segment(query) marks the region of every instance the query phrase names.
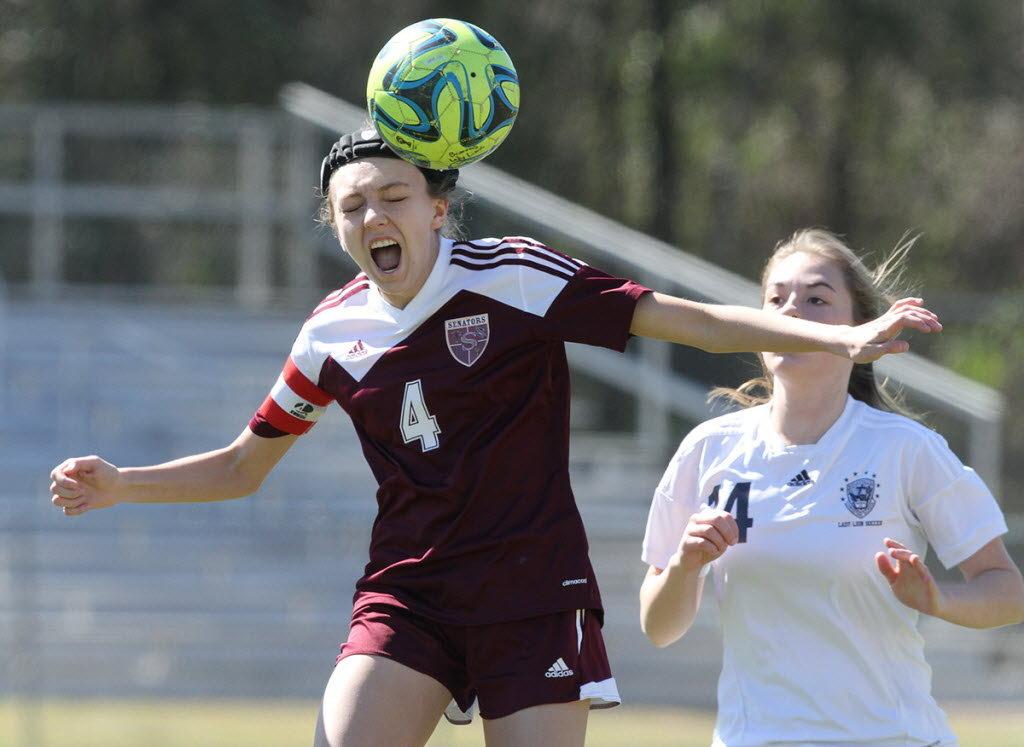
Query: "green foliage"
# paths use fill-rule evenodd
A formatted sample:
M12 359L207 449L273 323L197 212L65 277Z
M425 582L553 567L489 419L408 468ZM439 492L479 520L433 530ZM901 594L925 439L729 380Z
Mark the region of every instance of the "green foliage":
M353 101L361 101L370 62L384 40L409 23L437 15L464 18L493 32L510 52L522 80L522 112L512 135L489 162L751 277L776 241L802 226L823 225L847 235L854 247L875 251L890 249L907 230L924 234L912 253L912 273L928 294L1024 294L1024 79L1024 16L1019 2L845 0L841 2L612 0L454 0L440 7L425 0L347 2L263 0L245 2L122 0L101 3L58 0L10 0L0 4L0 91L10 100L192 101L273 106L281 84L298 78ZM943 311L966 330L945 335L936 353L965 373L1006 387L1010 423L1024 422L1020 342L1004 335L1020 323L988 323L957 303ZM0 143L0 178L17 178L24 166L26 143ZM1024 488L1024 459L1013 459L1017 485ZM4 256L0 267L23 273L20 263ZM1024 453L1024 434L1013 433L1013 449ZM191 158L197 174L210 158ZM129 276L153 274L134 267Z

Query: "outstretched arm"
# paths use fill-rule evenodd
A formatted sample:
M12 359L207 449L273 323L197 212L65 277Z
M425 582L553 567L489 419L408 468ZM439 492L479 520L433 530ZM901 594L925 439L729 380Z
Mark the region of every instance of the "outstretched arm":
M934 314L921 306L921 299L909 298L898 301L884 314L875 320L856 326L822 324L750 307L701 303L656 293L648 293L637 303L630 330L632 334L688 345L713 353L744 352L804 352L825 351L862 363L870 362L890 353L900 353L909 349L909 343L894 338L904 329L914 329L923 332L941 331L941 325Z
M1002 540L997 537L961 563L959 567L965 579L963 583L937 584L922 558L897 541L886 538L886 552L878 552L875 557L877 566L899 600L909 607L956 624L974 628L990 628L1024 622L1024 579L1008 553Z
M119 468L96 456L77 457L66 460L51 471L51 501L69 516L79 515L93 509L110 507L119 503L163 503L216 501L242 497L255 492L272 469L298 438L290 435L277 438L261 438L246 428L232 444L221 449L189 456L159 465L129 468Z

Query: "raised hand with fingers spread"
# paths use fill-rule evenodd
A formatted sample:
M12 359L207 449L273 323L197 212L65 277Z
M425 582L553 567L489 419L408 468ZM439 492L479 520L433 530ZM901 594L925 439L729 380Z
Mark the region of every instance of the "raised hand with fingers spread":
M877 318L854 327L851 332L848 357L856 363L870 363L888 354L906 353L910 348L909 342L897 338L902 331L909 329L925 333L940 332L943 328L937 316L923 306L923 298L904 298L895 302L888 311Z

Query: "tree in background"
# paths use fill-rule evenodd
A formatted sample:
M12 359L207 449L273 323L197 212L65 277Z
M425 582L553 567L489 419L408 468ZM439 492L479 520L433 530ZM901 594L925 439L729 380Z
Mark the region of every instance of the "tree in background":
M1024 493L1024 435L1015 430L1024 419L1024 398L1019 394L1021 337L1019 311L1024 304L1024 92L1024 11L1018 2L848 0L841 3L636 0L453 0L443 10L494 32L511 52L523 82L522 113L511 138L490 158L493 164L748 276L754 276L774 242L802 225L823 225L847 235L854 246L883 252L908 231L923 233L911 257L912 269L951 326L941 340L918 343L933 356L1011 394L1008 495ZM402 26L438 13L436 5L422 0L350 3L309 0L66 2L62 0L8 0L0 6L0 85L6 101L87 100L274 106L281 85L300 79L355 102L362 99L369 62L384 41ZM187 160L192 175L216 171L213 158Z

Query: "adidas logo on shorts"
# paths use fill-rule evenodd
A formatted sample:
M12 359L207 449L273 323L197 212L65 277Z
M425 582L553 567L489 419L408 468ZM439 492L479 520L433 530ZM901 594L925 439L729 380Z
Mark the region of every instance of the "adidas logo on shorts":
M545 677L550 678L556 678L572 676L575 672L567 666L560 656L549 668L545 674Z

